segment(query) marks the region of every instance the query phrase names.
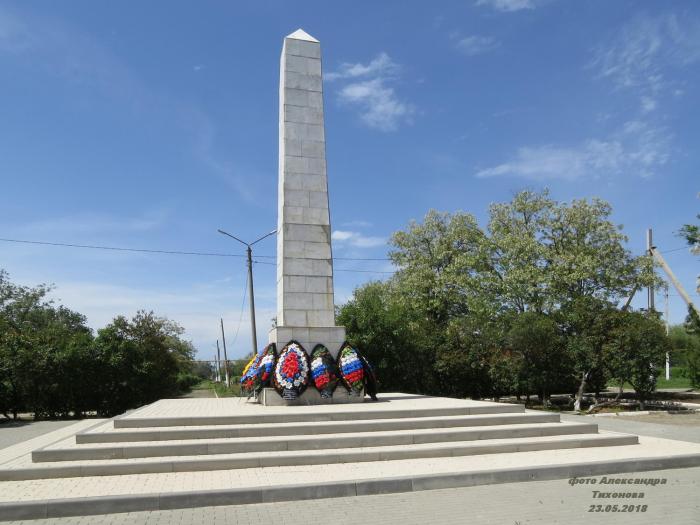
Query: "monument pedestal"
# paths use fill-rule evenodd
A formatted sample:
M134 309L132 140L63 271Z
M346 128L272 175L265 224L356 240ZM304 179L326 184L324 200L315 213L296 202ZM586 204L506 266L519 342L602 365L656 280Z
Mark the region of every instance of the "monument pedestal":
M285 400L272 388L264 388L258 398L260 404L264 406L304 406L317 405L340 404L363 403L365 399L364 393L359 396L352 396L343 386L338 386L335 391L332 398L322 398L317 390L313 386L309 386L300 397L293 400Z

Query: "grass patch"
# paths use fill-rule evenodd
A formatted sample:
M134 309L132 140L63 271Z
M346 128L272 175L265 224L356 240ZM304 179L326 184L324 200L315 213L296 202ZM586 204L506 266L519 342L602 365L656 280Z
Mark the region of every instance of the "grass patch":
M684 388L691 389L692 385L689 379L683 376L685 371L684 367L671 367L671 379L667 381L665 378L665 368L662 367L658 372L656 389L673 388L677 388L681 389ZM611 382L607 385L611 388L617 388L618 384L614 382ZM632 389L632 385L626 383L622 386L626 389Z
M240 383L236 382L231 382L231 385L228 389L224 383L211 383L213 389L218 397L237 397L241 395Z
M213 384L215 384L210 380L204 380L199 383L191 387L191 390L210 390L213 388Z
M670 380L666 381L665 376L665 369L662 369L659 374L657 384L657 389L662 388L693 388L689 378L684 377L685 369L684 367L671 367L671 376Z

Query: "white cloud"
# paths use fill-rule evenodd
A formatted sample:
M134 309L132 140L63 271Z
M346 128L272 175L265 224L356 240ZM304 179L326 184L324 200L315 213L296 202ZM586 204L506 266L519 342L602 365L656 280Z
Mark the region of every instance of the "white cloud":
M556 179L571 181L586 178L596 178L623 173L629 173L644 177L650 177L670 160L670 136L665 129L653 127L643 121L628 121L620 129L605 140L591 139L574 146L559 146L551 145L520 147L512 160L477 172L476 177L514 176L540 181Z
M674 13L656 17L645 15L639 15L623 26L612 41L596 49L592 65L602 78L608 79L619 89L634 89L646 98L642 98L642 110L648 111L650 97L658 95L668 89L675 92L674 83L668 79L670 70L684 67L700 60L700 20L687 17L681 20Z
M536 0L477 0L475 5L480 6L486 6L501 12L513 12L528 9L534 9L536 6Z
M657 103L655 99L649 96L643 96L640 98L642 113L648 113L653 111L657 108Z
M546 145L537 147L522 147L518 149L514 159L491 168L484 169L476 173L476 176L481 178L510 175L537 180L556 179L574 180L582 176L586 170L588 154L585 147L581 149L557 147L552 145Z
M370 248L386 245L386 239L379 237L366 236L358 232L351 231L335 230L332 234L332 240L342 244L346 244L356 248Z
M357 63L342 63L337 72L331 72L324 75L324 79L328 81L332 81L337 79L354 78L365 76L383 76L392 75L398 72L400 68L385 52L381 52L377 57L372 60L367 64Z
M247 308L243 310L244 314L239 327L240 311L236 309L244 292L241 281L239 287L223 286L219 283L205 284L194 284L176 289L162 290L85 281L64 281L57 283L51 295L57 302L86 315L90 326L96 330L109 324L117 315L132 316L140 309L153 310L157 315L167 317L185 328L185 337L192 340L201 358L206 359L211 357L216 339L221 337L219 318L224 317L229 358L241 357L250 351L251 332ZM274 309L265 304L258 304L256 310L258 341L265 341L270 325L269 321L275 314ZM256 297L265 297L265 289L256 292ZM238 328L238 336L234 338Z
M385 131L394 131L400 123L410 118L413 110L410 105L398 99L393 88L386 85L386 80L382 78L373 79L349 84L342 88L339 93L339 98L342 103L352 104L360 108L360 118L370 127Z
M159 209L147 212L139 216L126 217L94 212L83 212L66 216L39 220L10 228L16 235L33 236L49 235L53 238L62 235L100 235L118 233L145 232L156 230L166 224L170 214L166 209Z
M633 117L628 116L614 131L601 138L594 138L572 145L551 144L520 147L509 161L478 171L478 177L515 176L537 180L554 179L572 180L627 173L645 177L652 177L670 162L673 149L673 135L665 125L661 109L667 96L682 96L684 92L672 75L674 71L700 62L700 19L669 14L656 17L638 15L621 28L611 42L595 50L595 57L589 66L596 69L599 77L610 81L616 90L623 90L633 94L639 105ZM609 122L612 116L607 114L605 121Z
M384 131L392 131L397 129L401 123L409 122L414 111L412 105L400 99L391 84L396 81L400 68L386 53L382 52L367 64L357 63L345 63L341 65L338 71L326 74L324 78L331 81L338 80L345 80L350 81L338 89L338 96L340 103L355 107L359 110L360 118L367 126Z
M460 39L455 43L458 50L468 56L473 56L485 53L493 50L499 47L500 43L495 39L496 38L476 35L472 35Z
M341 224L344 226L348 227L367 228L371 227L374 225L370 222L361 220L355 220L351 221L347 221Z

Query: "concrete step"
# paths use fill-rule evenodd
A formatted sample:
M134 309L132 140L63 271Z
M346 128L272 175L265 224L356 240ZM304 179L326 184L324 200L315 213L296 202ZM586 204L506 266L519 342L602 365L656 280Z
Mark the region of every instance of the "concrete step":
M216 426L188 427L164 430L147 428L132 430L102 431L87 431L76 434L76 443L82 444L207 439L252 437L264 437L286 435L309 435L406 430L430 428L439 428L560 422L559 414L540 412L528 412L526 413L514 413L477 415L366 420L295 423L261 424L230 426Z
M91 446L75 445L70 448L55 448L49 447L32 451L32 462L41 462L121 459L153 457L204 455L232 453L298 450L352 448L479 440L597 433L597 424L568 422L569 423L549 423L470 427L465 427L374 432L361 432L350 434L330 434L319 436L280 436L260 439L236 438L204 441L200 440L173 442L166 444L124 446L114 446L110 444Z
M542 450L555 450L632 445L639 443L635 435L606 433L602 434L578 434L500 439L487 439L475 441L458 441L372 447L296 451L262 452L230 454L217 454L205 457L193 456L112 460L108 461L92 460L75 461L67 463L48 463L41 466L0 470L0 481L10 481L95 476L160 473L209 471L269 467L315 465L393 461L424 458L453 457L490 454L498 454Z
M479 405L469 406L440 407L405 409L365 409L347 410L347 405L338 405L337 410L317 411L291 411L295 408L302 409L309 407L284 407L287 411L267 414L258 412L246 415L187 416L165 417L140 417L128 415L114 419L114 428L130 428L228 425L331 421L354 421L358 420L410 418L515 413L525 413L524 405L483 402Z

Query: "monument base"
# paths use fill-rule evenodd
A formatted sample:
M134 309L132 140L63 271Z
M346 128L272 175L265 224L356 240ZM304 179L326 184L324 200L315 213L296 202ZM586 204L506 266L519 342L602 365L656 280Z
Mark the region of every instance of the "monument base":
M323 344L329 351L334 358L336 358L342 344L345 342L346 334L344 327L307 327L285 326L278 326L270 330L269 335L269 342L277 344L277 351L280 352L284 346L290 341L294 340L301 344L309 356L316 344Z
M315 405L338 404L363 403L365 399L364 393L359 396L352 396L344 387L340 386L335 389L332 399L322 398L317 390L312 387L308 387L301 396L293 400L285 400L272 388L264 388L258 397L259 403L265 406L304 406Z

